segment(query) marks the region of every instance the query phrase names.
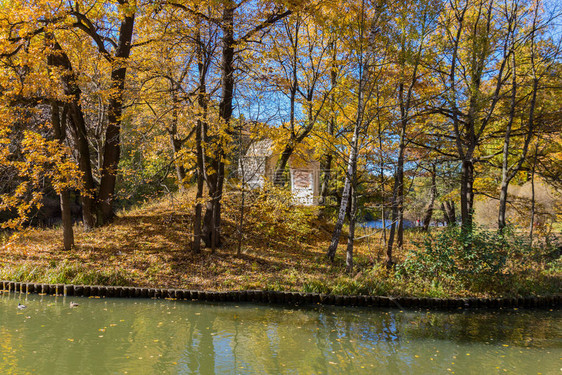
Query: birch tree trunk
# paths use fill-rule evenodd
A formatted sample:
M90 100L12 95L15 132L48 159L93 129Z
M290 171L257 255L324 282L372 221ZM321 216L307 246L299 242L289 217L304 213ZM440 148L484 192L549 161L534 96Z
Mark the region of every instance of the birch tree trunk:
M355 183L352 183L352 187L350 197L350 207L351 205L349 216L349 232L347 245L346 256L346 270L350 275L353 271L354 264L353 257L354 244L355 234L355 228L357 209L355 189L354 187Z
M355 168L358 150L359 124L361 120L361 117L358 113L358 117L354 127L354 131L352 140L350 153L348 161L345 181L338 216L330 244L327 252L327 256L332 262L334 260L345 218L347 212L351 194L352 186L352 181L354 177Z

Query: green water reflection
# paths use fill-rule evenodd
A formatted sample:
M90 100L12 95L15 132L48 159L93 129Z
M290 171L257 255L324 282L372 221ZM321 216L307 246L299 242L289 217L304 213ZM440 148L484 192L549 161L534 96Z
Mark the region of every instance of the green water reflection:
M0 296L0 374L276 374L446 374L560 374L562 365L562 311L514 311L441 312L326 308L287 308L245 304L238 305L156 300L66 298L31 295L24 296L11 294ZM70 309L70 300L80 303L78 308ZM18 301L29 306L22 310L17 309Z

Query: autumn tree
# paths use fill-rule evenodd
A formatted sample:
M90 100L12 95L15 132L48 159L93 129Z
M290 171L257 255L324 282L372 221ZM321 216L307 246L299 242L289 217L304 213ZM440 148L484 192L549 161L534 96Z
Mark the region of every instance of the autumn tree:
M180 9L204 22L211 23L219 27L221 33L220 98L218 102L218 131L213 134L207 133L207 139L202 138L206 144L211 145L212 151L206 159L206 167L205 180L209 196L203 221L202 234L202 239L207 247L214 249L221 246L221 203L225 180L225 164L228 157L230 140L233 133L231 122L233 111L234 90L236 69L235 59L244 45L268 30L273 24L289 15L292 11L286 9L282 4L250 3L231 1L220 2L217 16L200 11L200 4L188 2L169 2L168 5ZM244 13L245 19L241 18Z
M387 74L395 75L395 81L398 89L395 95L398 108L394 121L398 126L398 151L392 196L391 217L391 224L386 253L386 263L390 266L393 262L392 257L395 235L397 233L397 245L400 249L403 244L404 220L404 170L406 159L406 150L409 138L408 134L414 115L420 115L420 105L428 96L419 81L423 78L424 72L423 66L427 64L426 52L428 48L429 36L435 32L435 24L436 18L439 13L439 3L422 1L397 5L394 11L396 15L390 33L391 40L396 46L392 53L393 63ZM419 17L412 19L413 8L418 13Z
M301 143L310 136L322 113L334 83L330 85L329 80L334 80L331 73L334 69L334 63L335 37L325 30L316 22L313 16L304 12L298 12L280 21L264 39L264 44L259 53L254 55L260 64L253 68L259 70L263 79L271 86L272 95L281 93L288 98L288 120L281 119L282 132L277 135L275 142L280 151L280 155L275 167L274 175L274 183L279 186L284 184L284 172L290 158ZM264 61L269 68L267 73L261 72Z
M356 91L351 91L353 97L350 108L351 112L348 117L353 129L351 139L345 147L350 151L345 168L345 180L336 223L327 253L328 260L334 260L345 218L349 211L349 230L346 257L346 266L349 273L353 268L353 256L355 223L357 208L356 192L357 186L357 164L361 140L364 136L366 129L373 119L366 110L372 98L373 90L373 85L380 70L380 65L377 66L377 61L384 52L384 48L380 49L376 42L383 17L384 3L367 4L364 0L361 3L350 5L352 17L358 17L350 21L350 24L356 26L350 30L348 46L351 50L351 55L354 61L353 68L347 81L349 85L356 83L357 87Z
M504 136L503 141L498 219L498 228L501 232L507 224L506 215L509 184L521 170L528 154L532 139L549 128L542 125L546 121L552 121L543 103L544 91L548 91L552 84L546 82L553 71L553 67L560 55L560 46L556 41L546 35L551 27L548 15L541 15L542 3L538 1L528 5L516 2L510 5L514 8L511 14L517 27L512 27L511 42L511 54L508 64L510 75L509 91L506 95L506 103L504 107L507 112L507 122L502 132Z

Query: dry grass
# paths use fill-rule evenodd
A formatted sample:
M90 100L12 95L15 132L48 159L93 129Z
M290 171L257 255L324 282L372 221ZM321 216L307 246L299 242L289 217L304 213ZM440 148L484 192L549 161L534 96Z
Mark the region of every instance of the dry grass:
M75 226L75 248L69 252L64 251L61 244L62 232L60 228L50 229L29 229L4 242L0 248L1 267L3 276L11 276L19 269L24 268L30 276L20 275L21 279L40 278L50 269L55 269L62 264L66 267L74 267L84 273L102 271L113 271L120 274L128 285L221 290L248 289L271 287L282 284L288 289L302 289L303 278L299 275L321 275L329 272L332 267L324 261L323 252L327 247L328 230L318 230L316 238L309 238L307 243L297 245L280 240L259 241L256 234L248 234L243 244L242 256L236 256L237 241L234 223L225 215L224 231L225 245L213 255L208 248L201 254L193 254L190 250L192 227L192 216L188 196L182 199L177 197L172 201L168 198L146 203L142 207L120 212L116 220L110 225L86 232L79 226Z
M190 250L192 227L192 192L182 197L174 196L146 203L140 207L121 212L112 224L86 233L79 226L75 226L75 248L69 252L62 251L62 233L60 229L29 229L14 238L4 240L0 248L0 278L22 281L123 285L214 290L263 289L326 292L345 294L366 293L385 295L447 296L494 295L493 291L472 292L452 287L435 286L431 281L404 279L382 267L383 249L380 232L366 232L360 228L357 235L373 234L359 241L355 247L356 271L353 275L346 275L344 269L345 235L342 239L336 262L331 264L326 261L325 254L331 235L332 226L318 216L318 212L309 212L304 216L301 233L297 227L295 236L279 223L283 215L273 215L267 235L253 224L246 227L241 256L237 256L237 213L234 207L225 207L223 232L224 246L212 254L208 248L200 254L193 254ZM419 233L409 232L404 251L395 254L398 261L402 261Z

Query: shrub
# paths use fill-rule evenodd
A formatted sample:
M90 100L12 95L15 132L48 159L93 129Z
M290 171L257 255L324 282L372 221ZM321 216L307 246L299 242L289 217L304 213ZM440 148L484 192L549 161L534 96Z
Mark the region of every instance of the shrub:
M290 246L294 246L308 240L317 234L318 230L310 223L314 217L313 208L296 206L291 193L288 189L277 187L267 183L264 188L247 191L245 201L245 218L243 231L248 236L265 243L282 243ZM232 217L232 221L236 223L239 217L240 195L230 195L225 201L225 214Z
M416 249L410 252L401 267L401 271L409 275L413 275L431 279L440 279L459 280L467 285L475 281L497 277L505 273L508 259L523 258L533 253L533 249L529 241L507 229L502 233L486 230L476 227L467 233L463 233L460 227L451 227L440 231L435 235L428 234L421 243L416 244Z

